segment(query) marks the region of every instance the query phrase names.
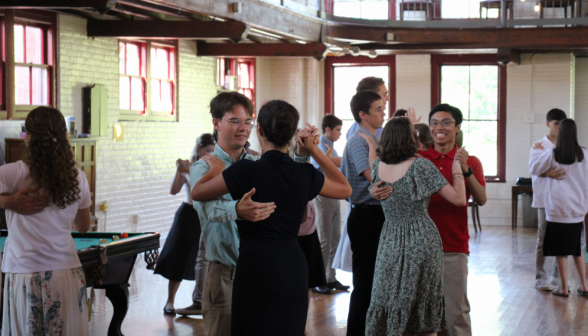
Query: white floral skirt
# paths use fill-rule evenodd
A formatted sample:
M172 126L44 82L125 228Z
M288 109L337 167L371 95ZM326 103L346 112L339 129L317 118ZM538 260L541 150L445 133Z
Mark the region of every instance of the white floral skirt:
M70 269L32 273L6 273L3 306L2 336L58 336L89 336L87 296L84 271L81 267Z

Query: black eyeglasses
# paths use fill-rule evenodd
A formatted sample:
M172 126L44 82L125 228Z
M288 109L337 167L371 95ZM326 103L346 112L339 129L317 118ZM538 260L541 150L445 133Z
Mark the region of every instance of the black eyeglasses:
M445 128L449 127L457 122L449 120L444 120L440 122L434 120L429 122L429 126L432 127L436 127L440 125Z

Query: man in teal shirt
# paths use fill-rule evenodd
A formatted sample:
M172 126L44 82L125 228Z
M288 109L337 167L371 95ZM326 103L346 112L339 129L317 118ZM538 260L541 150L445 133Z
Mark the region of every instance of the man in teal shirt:
M205 279L202 300L202 308L205 335L213 336L220 335L230 335L232 291L235 269L239 253L239 238L236 220L246 220L252 222L257 222L265 219L272 214L276 206L272 203L258 203L251 200L254 189L239 200L233 200L228 193L217 199L205 202L194 202L194 207L198 213L202 230L202 241L206 251L205 255L209 263ZM227 92L218 94L210 103L212 119L217 140L217 144L212 155L216 156L224 162L225 168L242 159L253 160L260 159L246 153L244 147L255 124L252 102L245 96L236 92ZM190 180L193 186L208 172L209 167L205 161L199 160L193 164L190 170ZM296 162L306 162L307 157L297 157Z

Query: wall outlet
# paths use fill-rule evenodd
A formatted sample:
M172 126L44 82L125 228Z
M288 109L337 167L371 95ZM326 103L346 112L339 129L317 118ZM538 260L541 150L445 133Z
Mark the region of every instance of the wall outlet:
M524 113L523 118L523 123L530 124L535 123L535 114L533 113Z
M140 216L136 214L134 215L133 216L133 224L136 225L138 224L140 220Z

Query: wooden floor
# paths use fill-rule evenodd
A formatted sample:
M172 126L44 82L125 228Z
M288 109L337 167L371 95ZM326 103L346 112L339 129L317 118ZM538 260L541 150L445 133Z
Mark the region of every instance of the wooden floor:
M519 336L566 335L588 335L588 298L572 295L567 299L553 296L548 292L534 290L535 256L536 229L519 228L515 233L509 227L486 226L483 233L476 235L471 227L468 291L471 307L473 335L481 336L515 335ZM145 263L141 260L137 264L130 280L130 309L123 326L123 333L128 336L171 335L203 335L203 322L201 318L167 317L162 312L167 293L167 283L165 279L145 269ZM349 292L338 292L333 295L312 295L306 331L308 336L345 336L349 299ZM102 291L96 291L96 301L90 325L92 335L105 335L112 312L112 307ZM191 295L194 282L183 282L179 289L175 307L182 307L191 304ZM578 287L579 279L571 260L569 264L573 291ZM339 272L338 277L344 284L351 284L351 273Z

